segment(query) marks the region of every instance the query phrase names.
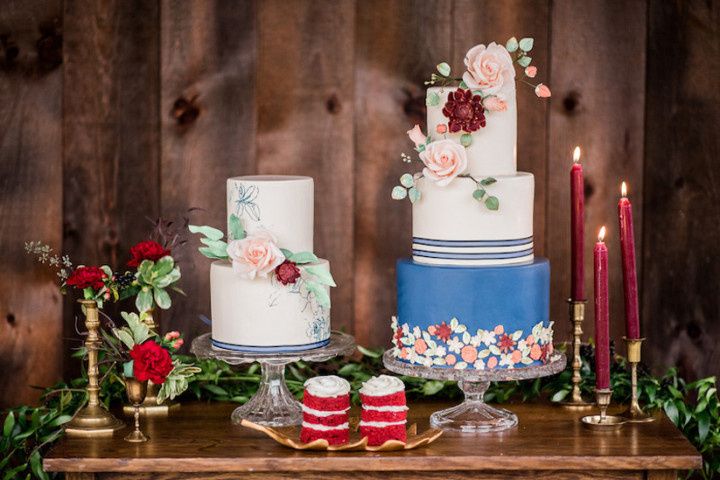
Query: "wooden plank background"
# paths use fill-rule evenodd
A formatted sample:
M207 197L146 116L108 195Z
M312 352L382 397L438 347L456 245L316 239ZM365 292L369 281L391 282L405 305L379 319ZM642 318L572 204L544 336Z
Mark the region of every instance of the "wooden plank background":
M529 89L519 88L518 164L536 177L535 218L536 251L552 263L552 311L558 340L568 339L565 299L569 291L568 174L573 146L583 145L587 199L586 248L588 297L592 295L590 259L594 236L601 225L608 225L613 275L611 279L613 336L619 344L624 329L616 212L620 181L628 181L634 206L641 280L643 329L649 337L646 359L658 368L677 363L691 377L720 373L719 361L720 181L714 162L720 150L714 127L720 120L719 1L605 0L555 0L315 0L158 0L154 1L8 0L0 11L0 230L0 405L32 400L37 392L8 385L46 385L77 368L67 355L78 342L72 300L62 301L51 274L23 254L24 240L43 240L72 255L77 262L107 262L121 268L130 246L147 234L151 218L190 215L194 222L224 225L226 177L254 173L307 174L316 178L315 250L330 260L339 286L333 293L333 325L355 334L362 345L387 345L390 317L395 311L394 261L410 253L410 206L389 200L389 192L404 168L398 154L411 151L404 131L424 120L424 80L443 59L460 71L465 50L478 43L532 35L536 40L532 56L554 97L540 102ZM162 315L163 328L183 329L191 337L208 329L197 317L209 314L208 261L190 249L180 253L186 297L175 297L173 310ZM592 314L585 330L592 337Z

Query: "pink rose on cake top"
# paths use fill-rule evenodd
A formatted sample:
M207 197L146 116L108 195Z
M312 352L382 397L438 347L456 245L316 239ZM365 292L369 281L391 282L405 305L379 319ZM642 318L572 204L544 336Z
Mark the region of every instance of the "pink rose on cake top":
M385 375L381 375L364 382L359 392L362 404L360 427L360 432L363 437L368 437L368 445L373 446L381 445L389 440L406 441L407 405L406 407L405 387L402 381L396 377Z
M249 235L242 239L230 241L227 247L227 254L232 261L232 265L235 272L249 279L253 279L257 276L266 277L285 261L285 256L277 245L275 237L268 230L260 230Z

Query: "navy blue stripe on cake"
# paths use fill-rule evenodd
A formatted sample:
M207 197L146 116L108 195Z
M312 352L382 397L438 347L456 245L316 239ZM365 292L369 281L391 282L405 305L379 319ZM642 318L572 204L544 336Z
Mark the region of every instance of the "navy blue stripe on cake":
M496 247L517 246L533 242L533 236L519 239L503 240L440 240L417 237L413 237L413 243L421 245L443 247L457 248L468 247Z
M257 346L239 345L225 342L221 342L211 338L211 342L213 346L223 349L241 352L264 353L270 354L275 353L292 352L310 350L323 347L329 344L330 339L325 340L308 344L296 345Z
M533 253L533 248L514 252L482 253L465 253L443 252L435 252L413 249L413 255L420 257L442 259L473 260L493 260L517 258L526 256Z

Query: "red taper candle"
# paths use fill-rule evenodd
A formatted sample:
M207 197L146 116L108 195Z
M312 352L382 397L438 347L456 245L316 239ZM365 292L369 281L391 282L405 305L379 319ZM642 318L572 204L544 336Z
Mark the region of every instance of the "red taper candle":
M640 339L639 307L634 237L632 207L631 203L627 196L627 187L625 182L622 182L621 191L621 197L618 204L618 210L620 233L620 241L624 290L625 317L626 323L626 337L629 339Z
M584 270L584 252L583 248L584 244L584 189L583 170L582 166L579 162L581 154L580 146L574 148L573 157L573 163L570 174L571 214L571 300L580 301L585 300Z
M610 362L609 337L608 257L608 250L604 240L606 230L604 225L600 230L594 250L594 275L595 317L595 342L596 346L595 353L596 389L600 390L610 388Z

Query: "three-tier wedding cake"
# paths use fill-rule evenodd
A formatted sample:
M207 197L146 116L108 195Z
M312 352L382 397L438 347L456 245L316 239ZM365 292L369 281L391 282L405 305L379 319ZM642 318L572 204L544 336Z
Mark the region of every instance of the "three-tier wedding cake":
M313 349L327 345L330 337L330 304L329 287L335 286L327 261L313 254L314 186L312 178L296 176L246 176L227 179L228 241L223 241L223 231L207 226L190 226L190 231L203 235L200 252L214 260L210 270L212 345L218 348L249 352L278 353Z
M550 97L550 90L543 84L532 85L537 69L530 64L531 39L511 40L505 45L477 45L466 53L463 78L453 78L448 64L441 62L428 83L432 85L427 91L427 136L417 125L407 133L415 145L423 171L403 175L391 195L396 199L409 198L412 203L413 258L398 260L397 267L398 313L393 320L393 356L408 363L439 368L474 369L518 368L546 363L552 351L552 324L549 320L549 262L533 254L533 220L534 176L516 169L517 116L516 111L516 64L524 82L533 86L538 97ZM403 154L403 162L412 163L411 156Z

